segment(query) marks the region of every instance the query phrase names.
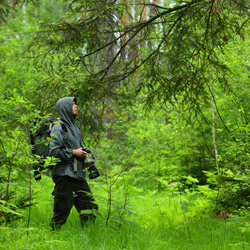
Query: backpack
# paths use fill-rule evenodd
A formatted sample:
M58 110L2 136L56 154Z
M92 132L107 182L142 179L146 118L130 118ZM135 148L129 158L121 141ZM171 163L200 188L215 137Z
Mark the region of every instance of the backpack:
M46 167L43 167L45 163L46 156L50 156L49 151L49 139L51 138L51 134L52 128L55 123L60 123L64 132L63 139L66 140L67 136L67 128L63 121L57 119L56 117L52 116L48 116L48 117L34 121L34 126L35 126L39 127L30 134L30 139L32 147L32 154L35 155L39 156L39 163L33 165L34 170L35 168L34 174L35 180L40 180L41 178L41 172L45 170L47 171L53 169L53 166Z

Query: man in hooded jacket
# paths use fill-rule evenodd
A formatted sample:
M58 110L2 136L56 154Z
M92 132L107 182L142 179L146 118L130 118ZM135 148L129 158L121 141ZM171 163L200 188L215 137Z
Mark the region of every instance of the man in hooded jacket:
M57 111L60 118L60 123L54 124L51 134L52 134L52 138L50 142L50 154L55 157L61 160L53 169L53 179L55 186L53 193L54 197L54 215L51 221L52 230L58 229L66 222L73 204L79 213L82 224L87 221L95 218L94 211L98 209L98 205L95 202L88 184L85 178L84 156L86 153L83 149L81 133L76 123L75 118L78 113L76 99L75 97L65 97L58 100L56 104ZM66 129L67 133L64 133Z

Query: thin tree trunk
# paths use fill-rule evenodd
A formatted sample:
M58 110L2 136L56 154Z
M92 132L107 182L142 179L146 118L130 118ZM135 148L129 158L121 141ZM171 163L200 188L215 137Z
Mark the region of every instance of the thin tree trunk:
M216 141L215 123L215 119L214 104L214 77L212 72L212 77L211 92L212 92L211 99L211 103L212 119L212 128L213 142L215 155L215 159L217 172L218 174L220 173L218 159L218 153Z
M3 206L7 207L8 202L9 198L9 191L10 181L10 177L12 170L12 165L10 165L9 168L7 183L6 189L5 200L5 205ZM8 219L7 221L8 215L7 217L8 213L6 211L5 216L5 228L7 225Z
M5 148L2 140L0 138L0 143L4 152L6 156L6 161L7 161L9 165L9 169L8 173L6 189L5 198L5 205L3 206L7 207L9 199L9 191L11 176L13 166L13 162L15 157L16 156L20 145L21 140L19 137L19 140L17 144L15 152L13 153L11 157L9 157L7 156L7 152ZM5 218L5 227L7 226L8 218L8 213L6 212L4 216Z
M9 198L9 194L10 178L12 170L12 164L11 160L7 157L7 153L6 151L3 143L1 139L0 141L1 145L4 152L6 156L6 159L9 165L8 172L7 182L5 196L5 202L4 206L7 207L8 202ZM4 215L5 219L5 228L7 225L7 220L8 216L7 218L8 213L6 211Z
M124 35L124 32L127 26L133 22L132 17L132 7L129 1L121 0L118 2L122 5L126 6L125 11L124 9L123 15L121 19L121 29L122 27L121 35L123 35L121 38L121 48L124 45L129 38L129 34L126 34ZM126 46L128 48L123 49L122 53L121 55L123 60L127 60L126 59L128 56L129 52L129 48Z
M32 195L31 180L31 168L29 165L28 173L29 189L29 205L28 216L27 225L27 229L28 229L30 225L31 211L31 201ZM27 234L29 234L29 230L27 230Z
M108 224L111 213L112 199L112 187L110 184L108 191L108 211L106 221L106 227Z

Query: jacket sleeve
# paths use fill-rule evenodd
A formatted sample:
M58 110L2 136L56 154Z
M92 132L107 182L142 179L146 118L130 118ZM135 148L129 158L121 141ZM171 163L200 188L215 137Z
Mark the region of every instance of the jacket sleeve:
M63 161L69 161L73 160L74 155L73 154L73 150L70 148L68 148L66 147L67 143L66 144L63 138L63 130L60 124L55 124L52 129L51 134L51 139L49 149L50 147L50 155L60 159Z

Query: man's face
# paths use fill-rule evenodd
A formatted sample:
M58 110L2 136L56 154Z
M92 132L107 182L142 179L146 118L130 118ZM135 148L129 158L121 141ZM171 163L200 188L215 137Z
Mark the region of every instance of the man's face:
M78 115L78 111L77 106L75 103L76 102L73 102L72 111L73 115L76 116Z

